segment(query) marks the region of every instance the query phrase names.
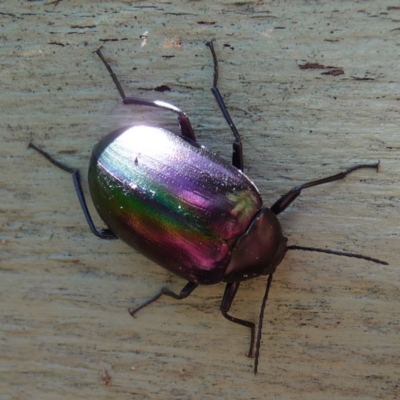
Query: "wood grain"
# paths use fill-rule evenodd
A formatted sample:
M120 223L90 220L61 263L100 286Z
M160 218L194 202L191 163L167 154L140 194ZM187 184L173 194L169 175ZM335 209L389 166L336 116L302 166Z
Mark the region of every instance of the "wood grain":
M399 318L399 232L400 71L399 64L400 10L393 1L264 1L108 2L74 1L1 2L0 95L2 144L0 148L1 237L0 284L0 399L275 399L394 399L400 397ZM220 89L243 137L247 174L255 181L267 205L298 183L332 174L359 162L381 161L380 173L366 170L356 172L343 181L308 190L280 218L290 243L357 252L386 260L390 266L380 266L364 261L311 253L289 252L277 271L267 307L258 376L252 374L252 360L246 358L248 331L225 320L218 310L224 285L201 287L181 303L164 298L132 319L126 310L150 297L166 284L177 291L185 284L121 243L100 241L88 231L69 176L26 147L31 140L67 164L81 169L87 192L86 171L91 148L103 135L121 126L142 122L176 126L175 116L141 107L124 107L108 74L93 51L100 45L120 78L127 94L169 101L187 111L201 143L229 159L232 138L209 90L212 80L212 60L204 42L214 38L220 65ZM266 279L243 283L231 313L256 322ZM320 63L325 69L299 69L306 63ZM164 84L172 89L161 94L153 89ZM332 74L331 66L345 74Z

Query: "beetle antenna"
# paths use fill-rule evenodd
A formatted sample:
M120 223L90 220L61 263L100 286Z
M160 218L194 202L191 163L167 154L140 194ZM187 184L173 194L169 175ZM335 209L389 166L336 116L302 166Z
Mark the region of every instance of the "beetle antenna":
M273 274L271 273L268 277L266 288L260 311L257 334L256 343L255 353L254 370L254 374L256 375L257 373L259 354L261 342L262 330L263 318L269 291L272 281Z
M374 262L375 263L383 265L389 265L387 262L374 258L355 253L337 251L333 250L316 248L310 247L306 247L294 245L287 247L287 250L297 250L310 251L330 254L348 257L361 259Z

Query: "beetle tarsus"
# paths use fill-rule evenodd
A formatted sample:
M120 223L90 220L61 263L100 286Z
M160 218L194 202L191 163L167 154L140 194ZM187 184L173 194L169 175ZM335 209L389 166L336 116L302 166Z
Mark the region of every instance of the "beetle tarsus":
M144 303L138 307L134 309L128 309L129 314L133 317L135 318L136 317L136 313L147 306L154 302L163 295L162 290L161 291L161 292L156 295L152 298L148 300Z
M256 376L258 369L258 364L260 349L262 332L263 320L266 305L267 299L268 301L268 296L272 281L273 275L274 274L269 274L268 278L265 292L260 310L258 325L257 335L255 349L254 373Z
M218 60L216 56L215 49L214 51L213 43L215 39L212 40L205 43L207 47L209 47L211 51L213 59L214 67L214 68L213 87L217 87L218 77Z
M251 331L251 335L249 351L247 354L247 357L252 358L254 358L254 352L253 352L255 337L255 325L253 322L237 318L230 315L225 311L221 311L223 316L228 320L231 322L244 326L250 329Z
M214 65L214 71L213 86L211 90L217 102L219 107L231 130L236 140L233 142L232 165L242 171L244 167L243 158L242 144L241 140L240 135L228 111L221 94L217 86L218 78L218 61L213 45L213 40L205 43L210 49L212 54Z
M178 121L181 128L181 132L183 137L195 142L196 140L194 132L189 119L187 115L181 110L177 107L172 104L162 101L154 100L150 100L134 97L128 97L126 96L121 84L118 79L111 66L106 60L103 55L101 51L101 46L95 52L99 57L107 69L125 105L131 104L147 106L159 108L171 111L178 114Z
M335 181L340 180L346 177L347 175L356 170L366 168L373 168L378 171L380 161L377 162L372 164L359 164L349 168L343 172L324 178L313 181L308 182L298 186L294 187L277 201L273 205L270 209L275 215L277 215L284 211L300 194L302 190L312 187Z
M193 282L188 282L183 288L179 294L177 294L174 292L165 287L161 289L161 291L156 295L138 307L134 309L129 309L129 314L133 317L135 317L137 312L159 299L162 295L166 295L173 298L177 300L180 300L185 298L189 296L192 292L192 291L199 285Z
M102 239L108 240L117 239L114 233L109 229L98 229L95 227L87 206L80 181L79 170L69 167L62 163L56 160L46 152L30 142L27 148L32 148L40 154L45 158L51 163L64 171L69 173L73 175L72 176L77 195L89 227L93 234Z
M240 284L240 282L228 282L226 286L224 294L221 302L220 309L223 316L228 320L232 322L246 327L251 330L251 335L249 351L247 355L249 358L253 358L253 352L255 337L255 325L253 322L237 318L230 315L228 313L235 297Z
M31 142L30 142L28 146L28 148L32 148L40 154L45 158L51 163L66 172L73 174L76 170L76 169L71 168L60 162L56 160L46 152L43 150L39 148Z
M126 96L122 87L116 75L112 69L110 65L105 59L101 51L101 47L99 47L95 52L99 57L107 69L111 76L113 81L117 88L123 100L127 97Z

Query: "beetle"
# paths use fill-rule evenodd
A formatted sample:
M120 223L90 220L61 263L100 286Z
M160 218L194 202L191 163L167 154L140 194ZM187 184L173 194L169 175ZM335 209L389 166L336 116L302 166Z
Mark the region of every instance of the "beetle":
M129 311L133 317L139 310L165 295L178 299L183 299L190 295L198 285L207 285L225 282L226 286L220 307L223 316L230 321L248 327L251 333L248 357L255 357L253 373L257 373L263 315L274 272L289 249L308 250L364 259L378 263L388 264L380 260L358 254L308 247L288 246L277 216L287 208L300 194L304 189L342 179L353 171L364 168L378 169L379 162L355 165L338 174L305 183L291 189L269 208L264 206L258 190L254 184L244 173L243 155L241 138L231 118L218 88L218 62L212 41L207 43L213 59L214 73L212 92L234 136L232 159L229 163L200 145L197 141L188 116L179 108L166 102L126 96L118 79L99 48L96 52L109 73L125 104L142 105L171 111L178 115L180 130L179 134L160 127L143 125L136 125L120 128L108 134L94 146L90 160L88 176L91 197L98 213L108 228L96 229L89 212L81 185L79 171L59 162L31 142L29 147L37 151L56 166L72 175L76 191L90 230L101 239L120 239L161 266L188 281L179 295L166 288L137 308ZM258 323L257 342L255 323L234 317L228 313L241 282L263 275L268 275L267 283Z

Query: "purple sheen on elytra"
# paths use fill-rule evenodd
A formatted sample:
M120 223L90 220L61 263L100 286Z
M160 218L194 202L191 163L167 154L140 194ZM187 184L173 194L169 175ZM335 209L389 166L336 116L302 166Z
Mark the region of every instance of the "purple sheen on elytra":
M253 183L242 173L223 160L206 149L194 146L173 133L161 128L136 126L117 130L106 136L94 148L89 170L89 184L93 200L101 217L114 233L127 243L172 272L193 282L203 283L214 283L221 280L231 256L231 247L239 235L245 231L263 203Z

